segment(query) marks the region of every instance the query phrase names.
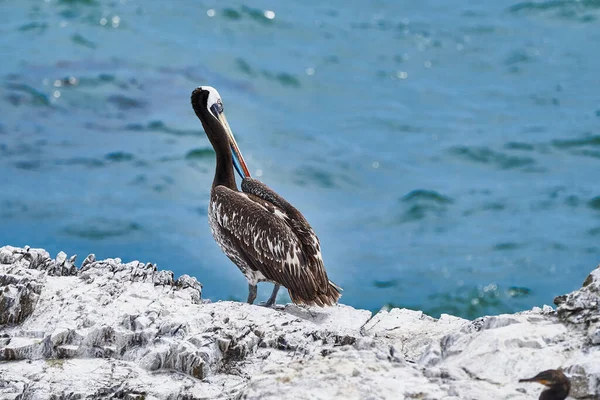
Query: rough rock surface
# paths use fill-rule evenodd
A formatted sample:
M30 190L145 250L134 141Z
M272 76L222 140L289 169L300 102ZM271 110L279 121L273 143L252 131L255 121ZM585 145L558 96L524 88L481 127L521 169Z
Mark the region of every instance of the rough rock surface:
M538 399L540 385L518 383L519 378L532 376L545 369L562 368L572 380L572 399L600 399L600 267L592 272L580 290L557 298L557 312L547 306L516 314L485 317L470 321L446 315L436 320L420 312L403 309L383 310L376 314L342 305L326 309L302 308L292 305L273 309L232 302L205 303L201 298L201 284L185 275L176 280L170 271L158 271L153 265L134 262L124 264L118 259L96 260L91 254L78 270L62 251L54 260L42 249L0 247L0 399L85 399L108 398L131 399L334 399Z

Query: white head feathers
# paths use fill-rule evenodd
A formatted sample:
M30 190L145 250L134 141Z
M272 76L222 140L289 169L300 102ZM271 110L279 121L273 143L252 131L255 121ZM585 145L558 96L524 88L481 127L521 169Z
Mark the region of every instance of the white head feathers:
M223 104L220 96L218 92L214 87L208 86L201 86L200 88L209 92L209 95L207 101L207 108L209 112L211 112L211 108L214 104L219 103Z

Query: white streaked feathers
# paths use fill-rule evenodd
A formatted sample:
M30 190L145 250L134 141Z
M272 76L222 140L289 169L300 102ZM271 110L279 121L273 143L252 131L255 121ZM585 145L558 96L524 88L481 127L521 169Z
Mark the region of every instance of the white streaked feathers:
M302 243L288 223L289 219L288 215L277 207L262 201L254 201L245 193L232 191L221 186L213 193L209 207L209 221L213 235L215 239L223 251L241 270L251 285L261 281L275 281L274 278L268 279L265 275L286 277L298 281L314 281L315 277L310 268L318 268L318 265L308 266L308 260L305 256ZM312 249L315 258L322 268L322 258L318 239L311 229ZM250 255L257 259L247 261ZM231 203L237 203L235 211ZM277 282L285 285L286 282Z
M289 219L287 215L277 208L276 208L274 212L275 215L280 218L286 220L284 219ZM316 239L316 236L315 237Z
M209 224L214 238L222 250L240 269L250 284L256 285L259 282L267 280L263 274L258 270L254 270L247 265L246 262L225 233L221 227L224 225L229 225L230 220L235 220L242 217L237 213L231 213L231 219L227 214L222 212L222 204L211 201L209 205L208 215L209 217Z

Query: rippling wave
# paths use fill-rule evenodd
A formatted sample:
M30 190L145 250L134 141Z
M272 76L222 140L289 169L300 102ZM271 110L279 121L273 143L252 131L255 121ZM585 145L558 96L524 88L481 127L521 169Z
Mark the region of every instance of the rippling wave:
M215 299L244 298L247 283L213 243L205 215L216 156L188 102L193 87L208 84L219 88L231 126L253 174L286 197L306 215L320 237L329 274L344 290L343 303L375 310L385 305L415 308L431 314L451 313L471 318L490 313L510 312L552 302L553 297L576 288L600 259L600 186L597 180L600 154L598 89L600 2L593 0L496 3L403 3L383 1L368 5L352 0L339 7L328 4L274 3L268 7L236 0L228 3L183 1L179 3L89 0L53 0L42 2L13 2L2 7L6 23L0 28L3 57L0 75L0 244L40 246L56 251L157 262L160 267L194 275L206 285L203 295Z

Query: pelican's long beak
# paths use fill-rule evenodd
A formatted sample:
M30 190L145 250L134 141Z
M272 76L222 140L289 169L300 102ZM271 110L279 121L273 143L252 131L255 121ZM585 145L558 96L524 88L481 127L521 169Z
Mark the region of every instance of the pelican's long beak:
M220 122L221 122L225 129L229 138L230 145L232 152L232 157L234 166L237 172L243 180L245 177L250 177L250 173L232 132L232 131L223 112L220 112L218 118Z

